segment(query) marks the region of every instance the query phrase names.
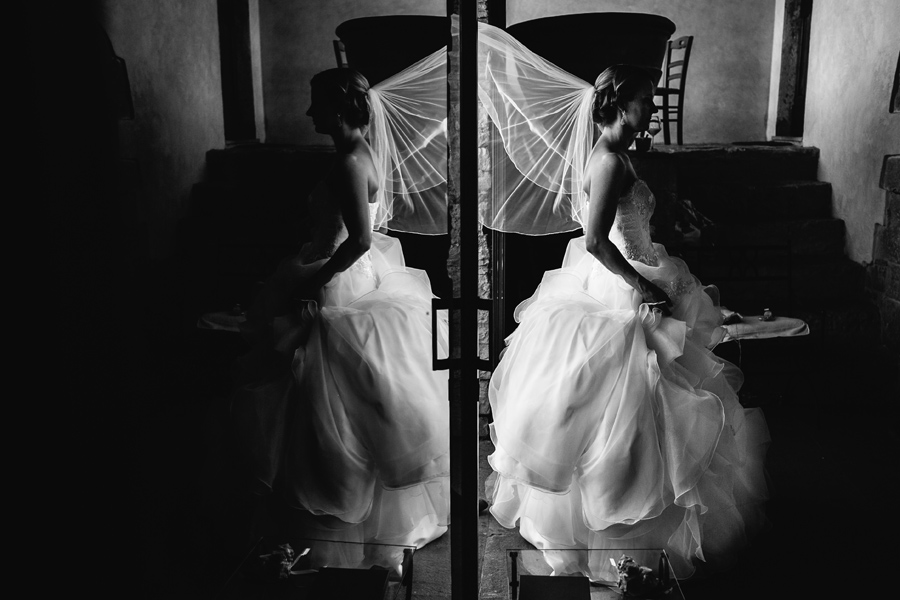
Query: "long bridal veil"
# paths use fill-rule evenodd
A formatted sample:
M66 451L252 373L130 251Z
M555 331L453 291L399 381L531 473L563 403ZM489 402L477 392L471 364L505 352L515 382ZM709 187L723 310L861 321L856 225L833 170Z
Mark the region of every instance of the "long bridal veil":
M502 30L485 24L479 24L479 97L499 136L504 152L496 154L490 202L481 203L480 216L484 226L501 232L540 235L577 230L582 227L586 197L582 190L584 168L594 140L595 126L591 119L590 108L593 97L593 86L540 57Z
M538 56L501 29L481 23L478 30L479 98L504 151L495 156L490 198L481 202L479 212L481 225L501 232L540 235L573 231L582 227L586 197L582 191L584 167L594 141L595 127L590 116L593 86ZM369 137L378 165L384 175L374 226L404 232L434 235L447 233L447 50L446 46L375 86L370 91L372 115ZM453 34L458 35L458 21L453 17Z
M379 191L373 229L385 228L401 232L435 235L447 233L447 119L446 46L370 89L371 120L368 135L375 156L376 166L382 174L382 187Z

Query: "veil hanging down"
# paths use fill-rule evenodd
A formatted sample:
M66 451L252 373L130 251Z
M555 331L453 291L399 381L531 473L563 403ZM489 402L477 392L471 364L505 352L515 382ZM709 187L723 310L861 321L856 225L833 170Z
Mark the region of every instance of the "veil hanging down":
M479 24L479 97L499 135L505 154L494 166L494 178L490 202L482 202L479 213L483 226L502 232L541 235L577 230L582 227L587 199L582 189L584 168L597 131L590 115L593 86L532 52L506 32L486 24Z
M538 56L501 29L481 23L478 30L479 98L500 137L504 152L495 163L491 199L481 203L479 214L482 225L501 232L540 235L580 230L587 199L583 192L583 170L597 132L590 116L593 86ZM431 235L447 234L447 51L446 46L370 89L372 116L369 137L379 169L385 174L383 190L379 191L374 228ZM452 18L453 35L458 35L458 19Z
M384 176L382 189L378 193L373 229L385 228L396 231L432 235L447 234L447 121L446 46L393 76L370 88L371 120L368 135L375 156L376 166Z

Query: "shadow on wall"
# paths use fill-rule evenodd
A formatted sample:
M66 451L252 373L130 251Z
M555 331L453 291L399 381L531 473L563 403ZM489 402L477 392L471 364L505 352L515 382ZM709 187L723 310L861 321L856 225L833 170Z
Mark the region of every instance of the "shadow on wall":
M894 77L890 102L889 107L889 112L894 113L900 113L900 53L898 53L898 59Z
M135 119L119 122L119 154L130 190L123 208L134 229L146 231L143 253L153 259L167 258L174 254L176 222L187 212L192 184L203 179L206 151L224 146L224 130L217 8L216 0L186 3L119 2L100 0L93 3L93 16L106 31L117 55L127 63Z

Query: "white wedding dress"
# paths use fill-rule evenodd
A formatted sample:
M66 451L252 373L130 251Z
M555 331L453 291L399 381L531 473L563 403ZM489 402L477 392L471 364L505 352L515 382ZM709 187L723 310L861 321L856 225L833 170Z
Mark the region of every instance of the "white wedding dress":
M546 272L535 294L516 309L519 323L491 380L489 392L494 421L490 430L496 450L488 459L497 475L490 512L507 528L518 526L523 537L541 550L556 574L596 572L607 565L589 565L585 554L570 550L590 548L666 548L678 578L690 577L697 569L724 568L765 521L763 506L767 493L763 464L769 436L761 409L743 409L736 395L743 379L739 369L710 352L723 337L722 318L710 295L680 259L668 256L663 247L650 241L649 222L656 201L645 183L637 179L621 198L610 238L639 273L662 287L675 304L670 318L643 305L637 292L586 252L584 236L570 241L561 269Z
M447 373L432 371L431 287L426 272L405 266L400 241L373 231L370 251L325 286L318 302L307 302L267 322L248 322L245 333L266 329L268 341L244 361L245 381L233 398L233 410L241 438L249 452L252 475L261 494L276 491L301 515L300 528L291 534L330 540L423 546L446 532L449 514L449 426ZM316 225L313 238L290 263L312 276L348 235L338 207L322 183L310 197L310 215ZM448 354L447 320L438 319L438 352L443 357Z

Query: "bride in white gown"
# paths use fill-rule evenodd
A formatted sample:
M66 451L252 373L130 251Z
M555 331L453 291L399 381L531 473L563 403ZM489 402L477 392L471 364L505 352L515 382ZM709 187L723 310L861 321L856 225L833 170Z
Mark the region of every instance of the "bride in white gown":
M308 199L314 238L295 256L284 260L265 286L249 313L244 332L255 350L243 360L243 381L233 399L233 412L249 461L257 494L278 493L294 511L292 535L333 540L423 546L446 532L449 512L449 424L446 373L432 371L431 287L425 272L405 266L399 241L372 230L390 217L384 189L392 190L382 157L365 139L372 115L384 116L371 107L381 101L362 75L347 68L324 71L312 79L312 105L308 111L318 132L332 137L336 151L334 167ZM438 320L438 349L447 355L447 321Z
M724 334L714 288L704 288L684 263L651 241L649 221L656 203L647 185L637 177L626 152L638 133L646 130L654 111L652 79L640 68L618 65L603 72L592 89L582 89L580 80L541 60L501 31L482 28L482 100L502 136L507 153L529 188L529 195L516 200L517 185L494 206L493 226L521 232L539 210L547 210L547 219L583 223L585 235L570 242L561 268L546 272L535 294L516 309L518 325L490 382L489 394L493 415L491 433L495 450L488 460L496 473L491 511L500 524L512 528L541 550L556 574L581 573L596 575L605 565L589 564L587 554L572 550L595 548L666 548L679 579L728 566L765 520L763 506L767 493L763 464L769 437L761 409L743 409L736 396L743 377L738 368L711 353ZM563 109L552 114L545 99L566 94L565 85L573 90ZM600 130L597 138L589 121L591 117Z

